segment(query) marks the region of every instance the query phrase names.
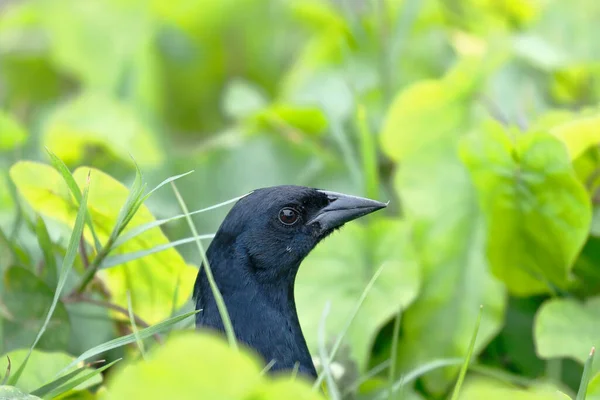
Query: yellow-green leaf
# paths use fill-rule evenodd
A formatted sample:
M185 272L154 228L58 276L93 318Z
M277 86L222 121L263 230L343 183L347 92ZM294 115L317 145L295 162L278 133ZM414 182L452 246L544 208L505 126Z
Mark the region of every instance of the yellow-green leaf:
M83 363L61 372L64 367L74 360L74 357L62 352L46 352L34 349L30 357L28 366L19 379L18 384L19 388L30 392L54 380L60 372L62 377L63 376L83 366ZM10 357L12 367L21 365L27 355L29 349L19 349L6 354ZM98 384L102 382L102 376L95 376L89 380L84 382L75 388L75 390L81 390ZM0 370L4 371L6 368L7 359L5 354L0 359ZM82 375L93 370L87 368L82 371Z
M131 106L117 101L107 96L92 94L84 94L73 100L62 105L49 117L43 137L43 143L67 164L76 163L84 158L86 150L91 146L97 146L129 163L132 155L140 166L160 164L164 156L156 141L154 134Z
M99 271L99 275L106 283L113 297L113 301L122 307L127 308L126 292L130 291L135 312L149 323L155 323L170 315L176 286L179 282L180 286L176 300L177 306L183 305L189 297L196 273L196 269L186 263L176 250L169 249L122 265ZM37 212L73 227L77 208L68 188L59 173L48 165L21 160L10 169L10 174L19 192ZM91 181L88 206L95 228L101 242L105 243L109 236L116 221L120 209L127 197L127 187L101 171L92 168L82 167L76 170L73 175L79 186L83 187L91 169ZM168 243L167 239L158 226L124 243L114 253L119 254L144 250ZM149 210L143 204L125 231L155 220ZM91 235L86 227L85 236L87 241L92 242Z
M591 146L596 145L600 143L600 115L597 115L589 117L576 119L559 125L549 131L566 145L571 161L575 159Z
M299 272L296 284L296 300L301 323L309 345L317 355L317 333L323 310L327 301L331 301L331 312L328 317L326 326L329 339L333 340L340 334L352 315L361 295L376 272L382 267L381 273L374 282L350 327L343 341L349 345L353 359L363 371L367 364L371 347L379 329L402 309L406 309L418 294L420 282L420 272L410 237L410 232L407 226L399 221L391 220L377 220L366 226L357 223L350 224L315 248L304 262Z
M0 151L5 150L10 150L23 144L27 140L28 135L24 127L17 121L5 112L0 109Z
M497 123L486 125L482 133L473 136L463 142L461 155L470 172L479 193L479 200L486 217L487 229L487 253L492 271L516 295L527 295L551 291L556 287L565 288L568 283L568 276L576 257L586 240L591 222L591 204L585 189L576 176L564 148L556 138L546 133L529 133L512 140Z
M298 399L323 400L320 395L311 393L311 386L299 379L295 382L284 380L273 381L260 373L262 367L257 356L244 349L237 351L230 348L222 337L205 332L201 333L184 332L171 336L165 345L156 348L148 354L147 360L128 365L114 374L114 379L110 382L104 399L109 400L140 398L148 400L157 399L183 399L192 396L205 399L240 400L277 400L283 398Z
M588 358L592 346L600 347L600 297L590 298L584 303L571 299L552 299L547 301L540 307L535 320L534 335L537 353L541 358L548 359L568 357L584 364ZM600 366L597 362L592 371L598 371Z

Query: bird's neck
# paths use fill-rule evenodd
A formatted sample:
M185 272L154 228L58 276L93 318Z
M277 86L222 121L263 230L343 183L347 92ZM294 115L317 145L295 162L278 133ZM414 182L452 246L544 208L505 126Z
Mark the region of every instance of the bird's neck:
M256 265L246 254L230 253L224 257L222 251L214 252L209 248L207 256L217 285L224 299L236 336L239 340L260 353L266 363L274 360L273 371L294 369L297 362L300 372L314 378L316 374L299 322L294 297L295 270L277 279L260 279L256 269L264 267ZM200 271L195 286L196 309L203 309L197 314L196 321L197 327L205 327L224 331L223 324L205 271ZM219 254L219 257L214 257L212 253Z

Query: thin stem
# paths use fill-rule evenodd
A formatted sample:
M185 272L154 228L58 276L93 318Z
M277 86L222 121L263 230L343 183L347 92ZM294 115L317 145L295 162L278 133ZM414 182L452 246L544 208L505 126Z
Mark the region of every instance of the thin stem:
M206 274L220 315L222 320L229 344L233 349L237 350L238 348L237 342L231 321L223 298L218 288L215 280L201 240L198 237L198 233L190 216L188 209L175 184L171 181L171 185L184 214L186 214L186 219L194 237L196 237L196 244L204 265Z

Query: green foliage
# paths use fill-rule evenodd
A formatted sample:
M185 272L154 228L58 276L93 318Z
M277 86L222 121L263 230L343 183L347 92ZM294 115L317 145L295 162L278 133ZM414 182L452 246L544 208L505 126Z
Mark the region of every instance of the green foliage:
M114 267L100 270L99 275L104 281L116 304L127 309L127 290L131 293L132 301L138 314L149 323L157 322L168 316L172 309L171 304L176 283L181 281L182 289L176 301L176 307L182 306L186 301L195 277L195 269L187 264L174 249L165 249L164 251ZM20 162L11 167L11 175L20 193L38 213L70 225L73 221L76 205L60 175L49 166L30 162ZM102 243L106 243L117 220L120 208L125 202L128 192L123 185L99 170L91 169L92 183L90 187L89 210L97 233ZM154 228L126 242L115 250L115 254L125 254L147 249L169 243L159 228ZM144 224L152 222L154 218L145 206L141 207L130 222L129 229ZM79 168L72 174L81 188L85 181L89 168ZM92 242L89 232L85 239ZM146 299L138 304L140 298ZM150 267L152 274L147 274ZM135 279L128 278L135 275Z
M342 330L358 299L374 274L382 267L381 273L376 279L353 321L344 339L344 344L349 347L352 357L362 370L367 363L369 351L377 333L400 309L406 309L415 298L419 287L419 272L414 257L414 253L407 238L409 230L402 222L391 220L376 220L364 227L357 224L345 227L343 231L328 239L313 251L305 261L297 279L298 288L296 292L299 316L303 327L308 331L316 331L326 302L331 301L331 312L326 324L331 337ZM317 337L309 336L309 347L317 354Z
M54 290L32 272L22 267L11 267L5 272L4 277L2 300L5 311L7 315L3 323L3 344L1 351L6 352L19 348L28 347L35 339L44 322L48 304L51 304L54 296ZM46 334L38 344L38 348L44 350L60 350L65 348L69 342L70 332L70 323L67 311L63 303L59 302L54 313L48 324Z
M590 349L595 346L599 338L599 314L600 297L588 298L585 303L567 299L561 299L549 300L539 309L535 325L535 334L537 353L544 358L570 357L583 363L587 360ZM596 372L599 366L595 368Z
M121 371L110 384L105 399L128 399L139 396L148 399L185 398L194 393L200 393L208 398L273 400L288 396L298 399L323 399L320 395L312 391L309 384L298 379L293 381L288 378L280 378L274 381L259 374L262 368L254 354L236 351L228 347L225 341L210 334L193 334L187 333L174 336L165 344L150 354L147 362L142 361L122 367ZM183 368L166 368L180 364ZM190 365L182 365L182 360L187 360ZM195 363L200 358L203 362Z
M496 276L504 282L509 290L518 295L530 295L546 291L564 290L568 285L568 276L574 261L588 234L591 218L591 206L584 186L577 178L561 143L548 134L536 133L517 134L512 138L496 124L484 128L484 132L464 142L463 157L473 176L487 224L487 253L491 269Z
M303 264L297 278L296 301L305 335L332 399L338 392L343 399L449 399L464 360L471 360L460 386L459 399L600 399L599 365L589 356L592 346L599 347L600 245L600 91L599 2L595 0L455 0L294 1L272 0L173 1L109 0L28 0L3 4L0 20L0 350L11 355L12 371L3 371L7 360L0 359L2 381L0 398L129 398L144 389L146 397L285 398L316 398L308 383L286 377L274 380L259 374L264 365L249 352L229 350L220 338L181 334L193 325L190 293L204 251L231 203L256 187L280 184L306 185L391 201L386 214L353 222L320 244ZM181 202L194 211L182 213L172 192L162 186L178 179ZM482 305L481 322L475 343L469 342ZM90 170L89 199L83 202ZM79 240L76 220L84 232Z
M31 355L29 361L31 364L38 367L34 369L26 369L20 378L18 384L21 389L31 392L54 379L57 374L69 363L73 361L73 357L67 354L60 352L46 352L38 350L34 350ZM27 348L10 352L3 356L3 361L0 368L4 369L4 365L6 360L6 356L10 357L12 365L20 365L26 358L28 352ZM98 384L102 382L101 376L96 376L92 379L88 380L74 389L80 391ZM88 367L79 372L88 373L94 370ZM71 372L77 368L71 368L68 372Z

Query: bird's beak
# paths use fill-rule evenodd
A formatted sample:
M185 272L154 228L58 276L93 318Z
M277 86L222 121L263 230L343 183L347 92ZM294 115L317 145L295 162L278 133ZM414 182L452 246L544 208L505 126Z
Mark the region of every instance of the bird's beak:
M353 196L329 191L319 190L319 192L327 195L329 199L330 203L316 214L307 224L319 223L322 231L325 231L339 227L348 222L378 210L387 207L388 203L384 203L370 199Z

